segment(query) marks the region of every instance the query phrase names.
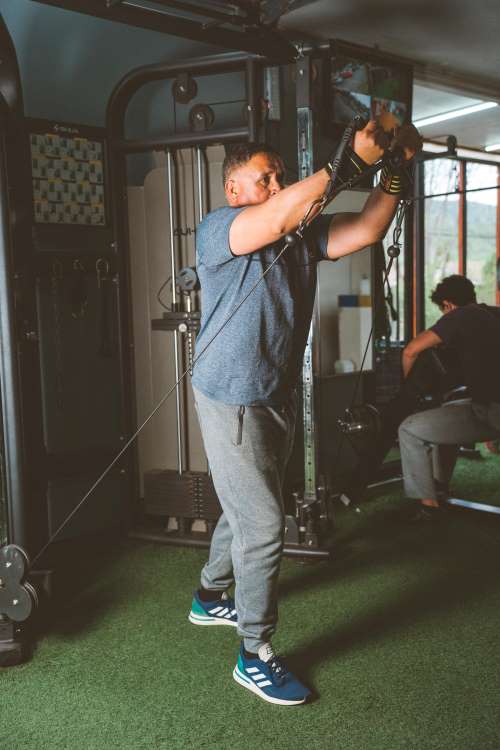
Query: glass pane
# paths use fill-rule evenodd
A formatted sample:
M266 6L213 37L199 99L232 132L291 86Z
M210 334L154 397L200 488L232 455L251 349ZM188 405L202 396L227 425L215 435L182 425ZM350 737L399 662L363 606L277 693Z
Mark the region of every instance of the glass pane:
M425 327L432 325L441 315L439 308L430 301L429 296L435 287L444 277L458 272L459 262L458 228L459 218L459 195L441 195L457 190L459 186L459 163L449 159L437 159L425 163L425 195L434 196L425 200L425 272L424 279L425 305Z
M466 193L467 207L467 276L472 280L476 287L476 293L478 301L487 303L492 305L496 304L496 232L498 189ZM497 166L488 164L468 163L466 177L467 190L495 186L497 182Z

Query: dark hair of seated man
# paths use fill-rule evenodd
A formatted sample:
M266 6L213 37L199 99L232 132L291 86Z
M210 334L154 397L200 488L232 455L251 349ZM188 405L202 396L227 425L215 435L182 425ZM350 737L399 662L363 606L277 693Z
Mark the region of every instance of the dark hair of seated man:
M471 280L461 275L454 274L443 279L436 287L430 296L431 301L441 309L444 301L448 301L460 307L469 304L477 302L474 285Z

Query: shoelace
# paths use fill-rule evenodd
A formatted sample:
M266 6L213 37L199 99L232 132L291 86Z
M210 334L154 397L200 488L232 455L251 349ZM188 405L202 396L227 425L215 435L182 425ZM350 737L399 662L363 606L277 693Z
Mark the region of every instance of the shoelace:
M270 670L273 681L275 684L279 684L283 682L285 678L288 671L283 661L279 657L275 656L267 663Z

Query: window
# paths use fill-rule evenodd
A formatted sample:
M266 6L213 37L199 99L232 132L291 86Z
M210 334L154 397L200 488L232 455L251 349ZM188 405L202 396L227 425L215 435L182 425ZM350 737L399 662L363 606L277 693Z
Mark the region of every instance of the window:
M425 328L429 327L441 316L441 312L429 299L431 292L443 277L459 272L459 195L448 194L459 189L459 165L457 161L446 159L436 159L425 163L425 196L432 196L424 200L425 254L424 262Z
M424 161L424 198L416 202L417 224L424 218L423 247L415 248L419 258L423 259L423 278L415 278L417 307L416 331L430 327L440 316L440 311L429 299L431 292L443 277L456 273L465 273L475 284L478 301L496 305L498 298L497 281L500 241L499 231L500 221L499 193L500 177L499 164L459 159L438 158ZM420 299L423 306L423 311L418 306Z
M497 232L496 225L498 190L494 188L490 190L477 190L477 192L466 192L466 209L467 213L466 228L466 266L467 276L472 280L476 287L477 300L492 305L496 305L496 260ZM489 164L467 163L466 168L466 187L468 191L497 185L497 166Z

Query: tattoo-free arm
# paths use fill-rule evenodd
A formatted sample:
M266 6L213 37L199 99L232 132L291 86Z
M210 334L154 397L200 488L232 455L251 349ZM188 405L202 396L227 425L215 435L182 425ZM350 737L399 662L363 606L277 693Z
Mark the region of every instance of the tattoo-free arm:
M327 253L330 259L335 259L357 251L383 239L394 216L398 202L398 197L383 192L380 188L376 187L369 196L362 210L357 213L344 213L334 216L329 229Z
M265 246L277 241L289 232L295 230L312 202L322 196L326 188L329 178L326 170L322 169L314 174L282 190L264 203L248 207L237 216L231 225L229 239L231 251L236 255L244 255L258 250Z
M282 238L286 234L296 229L312 202L322 196L328 183L329 178L326 170L322 169L314 174L282 190L264 203L249 206L236 217L231 226L229 238L230 247L233 254L240 255L251 253ZM371 119L364 128L355 133L353 148L357 155L367 164L372 164L383 156L383 150L377 141L378 122ZM372 206L369 200L370 205L363 210L370 226L376 222L371 212L379 210L376 205ZM379 207L384 208L384 215L381 221L386 229L390 222L395 204L390 217L386 218L389 212L385 207L386 201L382 200ZM362 237L355 247L340 254L360 249L375 240ZM393 197L387 196L390 206L394 201ZM373 232L367 234L372 237Z
M402 358L403 375L406 378L419 354L426 349L442 344L442 340L433 330L425 330L419 334L409 342L403 351Z

